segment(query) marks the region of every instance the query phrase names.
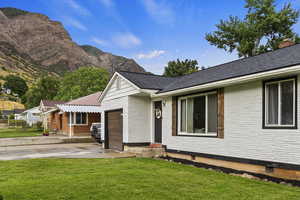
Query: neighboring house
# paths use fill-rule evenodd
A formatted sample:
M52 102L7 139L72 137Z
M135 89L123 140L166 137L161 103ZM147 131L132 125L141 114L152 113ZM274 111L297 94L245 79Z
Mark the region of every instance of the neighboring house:
M298 125L300 117L299 85L300 65L300 44L252 57L242 59L202 70L193 74L172 78L154 75L129 72L115 72L99 99L102 119L104 126L105 133L103 134L105 147L120 150L125 150L134 146L148 145L155 143L162 144L166 149L166 155L172 157L200 162L211 165L273 176L300 180L300 131Z
M2 110L1 112L2 118L7 119L8 119L10 115L14 115L15 117L15 119L20 120L22 120L22 117L19 115L26 110L24 109L15 109L13 110Z
M24 111L24 112L21 113L23 120L25 120L28 125L31 126L37 123L38 122L42 122L41 114L41 110L40 112L39 107L35 107L30 109Z
M49 129L50 117L50 115L48 111L55 109L56 109L56 105L58 104L62 104L66 103L65 101L49 100L41 100L40 104L39 109L42 113L42 116L41 114L44 130Z
M50 114L50 121L49 126L50 130L59 133L70 136L77 136L90 135L90 128L92 123L99 123L101 119L100 114L100 109L98 100L102 92L98 92L93 94L76 99L68 102L64 104L58 104L55 109L50 110L44 114Z

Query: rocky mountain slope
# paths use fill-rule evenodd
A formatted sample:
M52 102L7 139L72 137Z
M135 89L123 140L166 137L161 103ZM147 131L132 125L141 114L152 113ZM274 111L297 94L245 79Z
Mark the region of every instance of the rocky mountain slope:
M134 60L104 52L92 46L86 45L81 46L75 43L60 22L50 20L47 16L41 14L28 12L13 8L0 8L0 75L4 75L7 73L16 73L22 76L27 76L32 79L44 73L49 73L55 75L60 75L67 71L70 71L78 68L81 66L89 66L102 67L108 69L111 73L115 70L124 70L136 72L146 72L143 68L137 64Z

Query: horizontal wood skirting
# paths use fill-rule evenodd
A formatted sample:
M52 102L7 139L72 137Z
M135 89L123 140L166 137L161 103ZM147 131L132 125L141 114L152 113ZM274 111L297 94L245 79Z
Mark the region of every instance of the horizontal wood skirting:
M212 170L222 171L223 173L232 174L232 173L237 174L242 174L246 173L264 180L266 180L278 183L284 182L287 183L300 187L300 182L299 180L295 180L279 178L274 177L263 174L253 173L248 171L236 170L234 169L217 166L207 164L193 161L185 159L166 156L167 157L162 157L163 159L170 160L174 162L178 162L183 164L192 165L196 167L208 169L214 169Z
M142 143L123 143L124 146L135 147L145 146L149 146L150 144L150 142L146 142Z
M258 160L243 158L234 157L209 154L194 152L183 151L171 149L166 149L167 154L168 153L183 154L183 155L196 156L200 157L213 159L225 161L234 162L246 164L258 165L263 166L267 166L271 167L276 168L291 170L295 170L300 171L300 165L287 163L276 162L270 161Z

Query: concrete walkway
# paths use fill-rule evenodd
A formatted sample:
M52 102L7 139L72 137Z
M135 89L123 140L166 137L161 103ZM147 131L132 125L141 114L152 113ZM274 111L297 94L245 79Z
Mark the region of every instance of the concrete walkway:
M55 135L53 136L46 136L26 137L6 138L0 138L0 147L16 146L31 145L53 144L72 143L83 143L94 142L94 140L89 136L75 136L71 138L70 138L66 136L59 135Z
M100 144L94 143L72 143L67 144L60 144L38 145L18 146L0 147L0 160L16 160L21 159L44 158L118 158L135 157L136 155L132 153L120 152L113 151L109 150L109 151L104 150Z

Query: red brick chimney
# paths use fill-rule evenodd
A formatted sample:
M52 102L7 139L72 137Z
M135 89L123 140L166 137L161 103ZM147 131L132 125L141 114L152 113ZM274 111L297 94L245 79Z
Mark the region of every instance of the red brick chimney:
M296 44L295 43L295 42L290 39L285 39L279 44L279 48L283 48L288 47Z

